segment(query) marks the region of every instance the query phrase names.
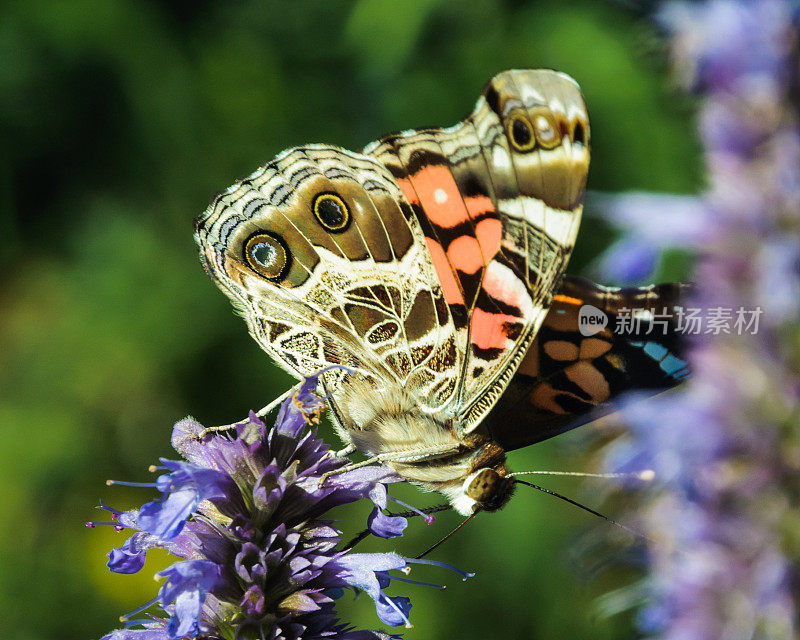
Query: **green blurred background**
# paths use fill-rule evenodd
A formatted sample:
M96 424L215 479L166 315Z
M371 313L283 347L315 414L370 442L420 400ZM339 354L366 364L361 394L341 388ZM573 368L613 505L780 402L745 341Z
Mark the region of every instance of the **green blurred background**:
M422 125L451 125L468 113L487 78L509 67L550 67L569 72L583 87L592 119L593 159L588 188L605 191L641 189L687 192L697 186L698 164L690 108L671 95L654 32L620 4L558 1L358 0L238 1L26 0L4 3L0 32L0 180L2 184L0 325L0 622L15 640L97 638L118 625L117 616L151 598L156 588L151 575L165 563L156 553L140 576L114 576L105 569L105 552L125 539L109 528L86 530L82 522L101 515L91 509L100 498L122 509L136 506L152 497L148 491L105 487L104 479L148 480L147 467L159 456L173 456L168 443L172 423L189 413L205 424L228 423L285 390L289 380L272 367L198 265L191 223L215 193L286 147L311 142L334 143L355 150L384 132ZM634 638L628 615L598 616L597 597L637 579L630 570L597 571L611 552L603 540L586 551L585 530L608 531L586 514L541 494L521 492L502 513L480 518L436 555L479 574L468 583L452 582L445 592L411 588L414 627L407 638ZM514 469L586 469L580 433L510 455ZM615 232L595 218L585 221L570 271L583 274ZM412 556L459 521L444 513L431 528L413 521L406 538L370 547L396 548ZM371 601L346 596L340 610L359 626L377 626ZM546 485L598 505L606 487L553 481ZM401 494L418 505L436 502L408 487ZM348 517L363 521L369 505L359 505ZM439 580L439 574L415 571L416 578Z

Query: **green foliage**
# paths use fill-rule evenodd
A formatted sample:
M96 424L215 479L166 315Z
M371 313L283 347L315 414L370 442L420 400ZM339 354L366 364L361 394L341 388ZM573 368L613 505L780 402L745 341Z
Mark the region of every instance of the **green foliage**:
M502 68L549 66L571 73L583 86L592 119L594 159L588 187L598 190L642 189L691 191L698 181L693 136L685 108L671 97L662 71L643 47L653 35L615 5L592 2L326 0L210 2L30 0L6 2L0 32L0 134L5 142L0 159L0 260L4 276L0 289L0 508L0 604L6 630L19 640L96 638L115 626L117 615L151 598L152 581L108 575L103 552L123 536L82 528L99 496L121 508L143 503L147 496L103 487L107 477L144 481L148 464L166 454L171 424L190 412L206 424L223 424L266 402L288 386L288 378L270 365L198 265L190 224L213 194L289 145L327 141L356 150L386 130L456 122L468 112L485 80ZM598 525L546 496L522 494L501 514L481 518L444 548L441 557L479 574L472 582L415 598L414 629L406 637L511 638L632 638L626 619L593 620L590 613L596 595L622 584L585 583L566 559L579 528ZM514 468L577 468L558 441L512 455ZM600 222L586 222L571 270L577 274L613 236ZM436 525L400 541L410 555L457 522L444 514ZM371 606L345 605L355 623L370 627L376 624ZM665 268L670 277L680 275L680 260ZM419 493L408 487L405 498L419 504Z

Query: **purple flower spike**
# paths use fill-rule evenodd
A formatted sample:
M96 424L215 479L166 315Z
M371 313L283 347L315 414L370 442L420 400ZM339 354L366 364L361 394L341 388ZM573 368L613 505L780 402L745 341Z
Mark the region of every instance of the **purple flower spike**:
M322 411L321 400L313 393L317 380L312 376L281 407L276 426L269 430L255 414L229 431L205 433L202 426L190 418L177 423L173 431L173 444L190 462L161 461L167 472L154 484L163 494L161 499L144 505L140 510L123 513L109 508L114 526L135 531L121 547L110 554L109 568L117 572L136 572L142 567L147 549L162 546L183 560L158 574L166 579L157 599L138 610L158 604L161 610L147 619L106 636L108 640L171 640L199 637L358 640L387 640L398 637L378 631L356 631L337 621L334 606L343 589L364 590L373 598L379 618L389 625L409 624L410 599L383 592L394 577L385 572L406 568L406 560L396 554L358 554L341 550L340 534L326 515L331 508L364 499L376 506L369 518L370 529L382 537L399 536L408 524L405 518L388 516L382 512L388 502L385 484L402 480L386 467L368 467L329 477L324 486L320 487L321 474L344 467L349 462L329 455L329 448L308 427ZM437 587L399 577L398 582Z
M800 379L796 358L800 335L800 136L797 99L800 14L796 0L711 0L663 3L658 17L671 33L671 56L684 87L696 93L699 110L697 128L706 156L708 190L699 197L625 196L611 200L610 217L632 237L659 245L696 249L695 294L690 306L701 312L720 310L731 315L731 328L721 333L695 331L689 362L693 374L682 389L640 403L623 401L622 414L629 435L612 443L605 453L608 471L652 469L655 479L636 510L635 527L648 537L646 603L637 618L641 631L654 640L725 638L788 640L798 637L798 562L795 541L800 534L796 520L787 519L797 489L797 465L785 452L797 450ZM760 325L737 328L737 313L757 309ZM620 261L616 267L639 274L637 261Z

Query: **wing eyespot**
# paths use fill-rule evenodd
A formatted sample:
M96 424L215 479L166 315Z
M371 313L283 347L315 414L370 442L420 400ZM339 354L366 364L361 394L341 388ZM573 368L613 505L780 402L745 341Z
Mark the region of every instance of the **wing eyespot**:
M584 123L577 119L573 123L572 127L571 136L572 142L575 144L580 144L586 146L588 142L587 138L587 134L586 127Z
M516 151L524 153L533 150L536 145L536 139L533 127L526 117L520 114L513 114L509 119L506 126L506 130L507 136L512 146Z
M315 218L324 229L332 233L340 233L345 231L349 225L351 217L349 208L345 202L338 194L331 192L317 194L312 203L312 211Z
M279 282L286 276L291 265L291 254L284 240L275 233L262 231L252 235L245 241L243 253L247 266L261 277L273 282Z
M533 115L533 130L535 134L536 143L541 147L545 149L553 149L561 144L561 134L559 128L551 113L545 111L541 111Z

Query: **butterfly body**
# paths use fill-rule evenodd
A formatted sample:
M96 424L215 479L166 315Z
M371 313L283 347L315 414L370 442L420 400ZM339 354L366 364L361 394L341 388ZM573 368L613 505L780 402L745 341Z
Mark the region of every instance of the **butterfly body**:
M338 422L340 436L369 458L383 462L409 481L445 495L459 512L468 516L478 502L468 491L476 475L486 469L492 469L499 477L506 476L505 452L487 436L476 433L463 435L455 416L444 414L424 414L416 401L399 386L378 388L358 375L345 378L337 394L337 403L341 411ZM503 505L510 495L510 482L506 493L491 496L496 506L487 498L482 501L482 508L490 511Z
M328 393L337 430L350 449L358 449L371 461L389 464L408 480L446 495L460 513L500 508L512 493L513 480L507 477L504 450L482 422L512 381L548 314L577 234L589 161L587 112L577 85L571 78L549 70L504 71L487 84L473 112L463 122L446 129L423 129L387 135L356 153L325 144L289 149L218 196L195 224L204 267L246 321L255 340L281 366L300 379L328 368L320 380Z

